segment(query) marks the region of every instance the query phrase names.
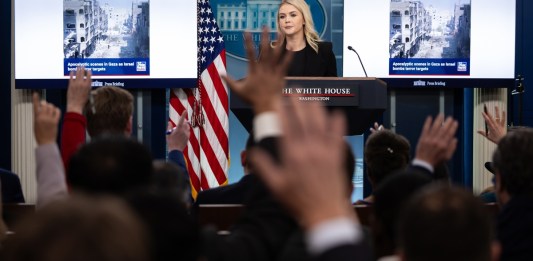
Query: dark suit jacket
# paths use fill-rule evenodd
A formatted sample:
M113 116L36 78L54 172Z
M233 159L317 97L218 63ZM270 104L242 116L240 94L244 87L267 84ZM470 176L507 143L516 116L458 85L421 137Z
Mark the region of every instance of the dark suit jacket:
M356 245L350 244L346 244L344 245L340 245L330 249L323 253L319 256L313 259L317 261L343 261L364 260L369 260L369 250L364 245L360 244Z
M251 185L252 178L248 175L244 175L237 183L210 189L203 191L199 193L196 200L194 204L196 206L204 204L243 204L246 192Z
M332 50L332 42L318 42L318 54L308 43L304 49L305 57L305 63L300 65L298 61L293 61L289 67L288 74L287 76L319 77L337 77L337 73L336 60L335 56ZM303 75L296 75L291 73L291 68L295 66L304 66L304 71ZM286 50L284 45L283 50Z
M345 245L340 245L328 250L320 255L321 256L313 257L307 250L307 246L305 242L305 236L304 231L300 229L291 236L282 252L281 253L277 261L304 261L327 260L352 260L365 261L376 260L371 257L371 234L370 229L366 227L362 227L363 236L363 240L356 245L347 244ZM344 259L348 257L352 257L352 259Z
M225 261L244 261L248 260L263 261L276 260L289 237L297 228L296 222L288 215L266 187L258 176L253 174L248 174L244 180L249 187L244 194L244 207L243 212L240 218L231 230L231 234L223 237L214 236L212 230L210 235L204 234L204 252L208 260ZM264 149L276 158L276 139L272 138L268 138L259 142L258 146Z
M502 247L502 252L500 258L501 261L510 260L532 260L533 256L533 197L529 196L513 196L509 202L503 206L497 220L497 229L498 239Z
M427 169L423 167L410 164L407 169L411 171L416 171L420 173L424 174L436 181L442 181L449 182L449 170L446 164L447 163L441 163L434 168L434 172L432 173Z
M25 201L23 194L19 177L15 174L9 171L4 169L0 169L0 180L1 184L2 202L5 203L24 203Z
M215 237L211 230L211 236L207 235L205 250L207 260L228 261L243 261L248 260L261 261L278 260L290 239L299 229L295 220L290 217L257 175L249 174L246 182L249 187L244 196L245 209L240 219L231 230L231 234L224 237ZM317 260L365 260L369 250L360 245L341 245L327 251L318 257ZM268 138L259 142L258 146L270 153L275 161L279 161L279 153L277 153L277 138Z

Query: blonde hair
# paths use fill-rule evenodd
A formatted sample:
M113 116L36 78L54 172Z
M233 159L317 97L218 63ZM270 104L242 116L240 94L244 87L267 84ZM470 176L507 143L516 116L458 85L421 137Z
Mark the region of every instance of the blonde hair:
M307 42L314 50L314 51L318 53L318 43L320 40L320 38L314 27L314 23L312 17L309 5L303 0L283 0L279 6L278 13L282 5L287 4L294 6L302 15L304 19L304 35ZM285 35L282 33L279 21L279 16L277 17L278 23L277 30L280 35L282 35L282 39L279 39L281 45L285 40Z

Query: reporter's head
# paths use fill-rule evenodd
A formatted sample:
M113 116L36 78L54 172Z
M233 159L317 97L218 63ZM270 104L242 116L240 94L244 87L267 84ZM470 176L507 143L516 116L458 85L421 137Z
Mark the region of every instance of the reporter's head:
M287 38L287 34L293 34L295 29L300 27L307 42L317 53L318 51L318 46L317 42L321 39L315 29L313 20L309 5L303 0L283 0L278 9L278 26L277 30L279 34L281 34L283 38ZM302 20L297 20L292 23L291 26L285 27L284 19L290 18L294 16L296 14L295 18L301 18Z
M122 134L120 135L131 136L132 126L133 100L133 95L127 91L118 87L106 86L93 91L92 94L93 98L86 105L85 109L87 120L87 130L90 136L94 138L105 133Z
M72 157L69 164L67 172L67 179L73 190L91 194L111 194L121 196L136 190L147 187L150 183L153 173L152 157L150 152L146 147L135 140L118 135L114 136L110 135L103 135L82 146Z

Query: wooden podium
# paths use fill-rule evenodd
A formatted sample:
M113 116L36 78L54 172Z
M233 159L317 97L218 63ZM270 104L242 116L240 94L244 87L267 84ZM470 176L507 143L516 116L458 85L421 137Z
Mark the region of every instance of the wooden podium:
M297 96L300 102L319 101L323 102L329 109L338 109L343 110L347 118L348 126L348 135L359 135L364 133L372 126L374 122L380 120L383 113L387 108L387 88L385 82L377 78L333 77L287 77L287 87L283 90L284 96ZM253 112L249 105L245 103L235 95L230 95L230 108L246 129L250 131L253 124Z

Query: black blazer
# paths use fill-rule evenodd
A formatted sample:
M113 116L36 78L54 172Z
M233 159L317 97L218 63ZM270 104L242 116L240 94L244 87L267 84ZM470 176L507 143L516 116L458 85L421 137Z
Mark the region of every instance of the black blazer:
M278 255L285 246L288 239L298 228L296 222L289 216L257 175L252 173L245 176L247 189L244 196L244 207L243 212L237 222L233 227L229 235L221 237L213 234L213 231L204 231L204 253L208 261L267 261L276 260ZM276 159L279 154L277 152L276 138L265 138L256 145L269 153Z
M194 204L196 206L203 204L244 204L244 199L246 192L251 185L251 180L250 174L242 177L237 183L210 189L200 192Z
M2 198L2 203L23 203L25 202L19 177L15 174L9 171L4 169L0 169L0 178Z
M265 261L278 260L282 252L287 246L288 241L299 229L296 222L284 209L257 175L250 174L246 176L248 189L245 194L244 201L245 208L239 220L231 230L230 234L224 237L215 236L214 231L204 232L204 253L208 261ZM348 244L346 245L338 245L317 256L315 260L324 261L355 260L366 260L369 252L367 248L361 244L356 245ZM277 138L265 138L257 144L273 157L275 161L279 162L278 142Z
M529 196L525 196L513 195L509 201L502 207L497 219L497 237L503 249L499 260L530 260L533 256L533 237L531 233L533 230L533 197Z
M294 60L289 67L287 76L293 76L316 77L337 77L337 72L336 61L335 56L332 50L332 42L318 42L318 54L308 43L304 49L305 60L304 64L299 64L302 62ZM303 75L297 75L293 72L293 68L299 66L304 66L304 71ZM286 51L285 47L286 43L284 43L284 51Z

